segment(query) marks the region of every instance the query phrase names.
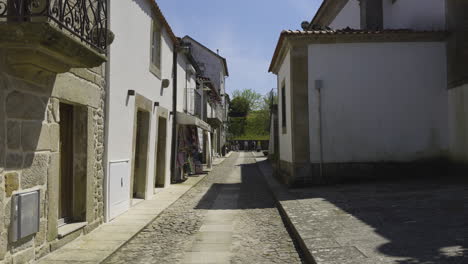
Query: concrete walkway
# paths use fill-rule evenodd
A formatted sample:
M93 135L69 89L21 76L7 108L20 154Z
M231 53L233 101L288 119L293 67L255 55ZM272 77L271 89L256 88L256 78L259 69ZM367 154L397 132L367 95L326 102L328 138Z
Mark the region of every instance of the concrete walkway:
M39 264L69 264L73 263L86 264L95 264L101 262L125 244L162 213L165 209L171 205L193 187L199 183L207 175L201 175L197 177L190 177L186 182L179 184L174 184L156 193L152 199L141 202L122 215L118 217L109 223L104 224L95 230L88 234L79 238L63 247L49 254L37 262Z
M234 220L239 212L238 207L238 202L241 180L240 167L224 179L226 184L233 185L223 187L205 216L203 223L195 237L191 249L186 252L184 258L183 263L189 264L198 263L215 263L219 264L226 263L231 263L231 247L233 239Z
M466 181L450 179L404 180L394 181L366 182L299 189L287 189L272 176L272 168L266 159L257 157L257 162L277 201L277 205L284 216L309 263L325 264L468 264L468 185Z

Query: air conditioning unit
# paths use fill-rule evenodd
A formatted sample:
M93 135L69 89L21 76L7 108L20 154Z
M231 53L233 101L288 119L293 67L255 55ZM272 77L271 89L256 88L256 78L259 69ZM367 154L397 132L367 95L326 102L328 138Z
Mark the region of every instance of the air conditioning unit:
M11 210L12 210L11 219L11 225L10 238L11 242L15 242L23 238L38 232L39 230L40 206L40 191L39 190L17 194L12 197Z

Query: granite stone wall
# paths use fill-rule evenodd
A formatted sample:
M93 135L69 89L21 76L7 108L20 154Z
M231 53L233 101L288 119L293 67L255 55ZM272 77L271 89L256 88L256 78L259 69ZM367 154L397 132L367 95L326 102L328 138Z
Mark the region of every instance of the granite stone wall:
M39 258L83 234L91 231L103 222L103 191L104 113L105 91L104 66L91 69L73 69L69 72L53 76L53 82L47 85L38 85L18 79L6 73L4 66L0 62L0 264L13 263L26 263ZM85 176L86 198L81 202L85 203L87 226L59 239L57 227L60 165L59 143L60 137L60 102L71 104L76 108L83 109L86 116L79 119L86 131L78 131L86 134L84 153L79 157L85 159L84 165L79 168ZM40 227L39 232L13 243L9 238L11 207L11 199L14 194L32 190L40 190ZM1 53L0 61L3 61Z

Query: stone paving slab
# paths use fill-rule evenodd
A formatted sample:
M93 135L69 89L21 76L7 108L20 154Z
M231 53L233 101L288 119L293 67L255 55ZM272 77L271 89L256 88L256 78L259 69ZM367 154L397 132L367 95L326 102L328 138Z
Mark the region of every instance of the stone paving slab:
M277 181L273 176L273 170L266 159L257 155L257 164L264 175L281 211L303 251L309 263L330 264L468 264L468 181L449 179L428 179L424 181L409 180L372 182L355 184L347 184L299 189L288 189Z
M204 180L165 211L134 238L105 261L106 264L124 264L133 263L137 264L210 263L252 264L268 263L289 264L303 263L300 253L289 235L265 182L250 153L242 152L235 152L219 166L214 168Z
M185 183L171 185L155 194L151 200L146 200L131 208L127 212L108 223L102 225L87 235L83 236L46 256L38 261L37 264L65 264L78 263L83 264L100 263L121 247L161 214L165 209L171 205L193 187L205 178L206 175L201 175L197 177L190 177Z

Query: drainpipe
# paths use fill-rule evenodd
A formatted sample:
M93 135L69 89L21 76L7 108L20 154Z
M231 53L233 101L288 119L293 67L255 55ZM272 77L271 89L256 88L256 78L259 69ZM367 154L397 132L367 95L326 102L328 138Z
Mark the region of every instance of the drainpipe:
M105 68L105 92L104 119L104 140L103 144L104 149L103 156L103 185L102 183L103 188L104 218L104 222L109 222L109 196L108 198L109 190L109 180L108 155L109 147L108 149L109 129L109 113L110 91L110 61L111 59L110 46L108 43L106 54L107 60ZM111 16L110 7L110 0L107 0L107 27L110 31L110 20Z
M173 50L173 82L172 80L173 86L173 96L172 105L173 103L172 112L172 116L173 120L172 127L171 154L172 152L171 159L171 182L175 184L176 176L176 163L177 147L176 143L177 131L177 114L176 116L177 110L177 69L178 47L177 43L174 43Z
M320 161L320 166L319 164L320 172L320 179L321 183L324 179L323 178L323 165L324 161L323 156L323 139L322 118L322 110L321 93L322 85L323 85L321 80L316 80L315 83L315 87L317 91L318 107L318 129L319 141Z

